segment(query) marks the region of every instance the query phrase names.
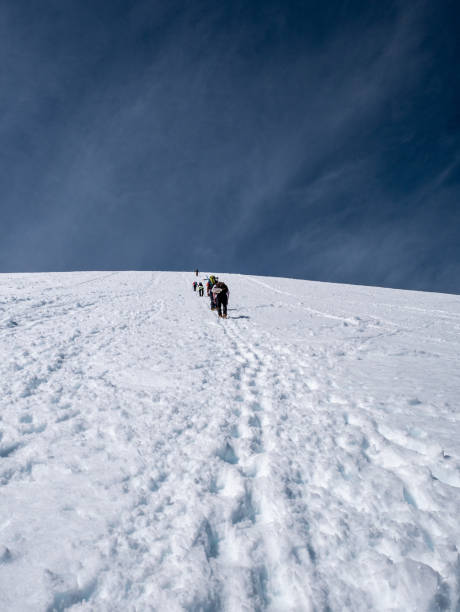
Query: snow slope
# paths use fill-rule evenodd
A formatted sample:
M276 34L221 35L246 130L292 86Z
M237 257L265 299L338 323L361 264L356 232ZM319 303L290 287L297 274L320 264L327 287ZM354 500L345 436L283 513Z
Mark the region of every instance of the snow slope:
M223 274L231 290L229 319L223 322L208 310L208 300L192 293L192 273L79 273L0 275L0 610L5 611L99 610L103 611L382 610L427 611L460 609L460 359L460 296Z

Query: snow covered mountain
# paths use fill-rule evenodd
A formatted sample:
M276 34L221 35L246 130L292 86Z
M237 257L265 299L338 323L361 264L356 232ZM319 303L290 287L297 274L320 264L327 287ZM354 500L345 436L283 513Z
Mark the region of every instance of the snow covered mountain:
M377 610L427 611L460 609L460 296L235 275L221 275L230 287L229 319L220 321L209 309L208 299L192 292L193 273L84 272L78 273L0 275L0 607L1 611L83 610L110 611Z

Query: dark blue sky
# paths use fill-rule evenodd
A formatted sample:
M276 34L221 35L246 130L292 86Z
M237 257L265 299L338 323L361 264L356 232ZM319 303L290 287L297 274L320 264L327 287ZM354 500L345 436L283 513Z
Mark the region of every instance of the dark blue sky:
M352 0L321 2L237 0L217 2L213 0L128 1L116 0L0 0L0 173L1 201L0 272L88 269L204 269L460 293L460 10L458 1L359 2Z

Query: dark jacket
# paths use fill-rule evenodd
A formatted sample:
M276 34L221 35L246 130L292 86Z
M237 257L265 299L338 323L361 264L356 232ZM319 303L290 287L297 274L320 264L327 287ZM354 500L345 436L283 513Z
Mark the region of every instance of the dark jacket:
M212 291L216 296L217 296L222 293L228 297L228 295L229 291L227 286L224 282L220 281L213 286Z

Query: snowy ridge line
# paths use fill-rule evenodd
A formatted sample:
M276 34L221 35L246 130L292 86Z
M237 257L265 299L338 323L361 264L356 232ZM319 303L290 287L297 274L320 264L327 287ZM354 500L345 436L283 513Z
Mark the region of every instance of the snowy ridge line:
M277 279L267 282L279 288L276 301L265 280L222 274L231 291L229 318L221 321L191 289L191 273L120 272L88 284L88 274L1 276L2 319L19 321L0 337L0 605L11 612L69 609L82 611L163 610L178 612L259 610L271 612L400 610L406 612L454 611L459 607L460 423L457 400L460 395L459 331L455 324L460 298L445 296ZM332 317L325 319L298 306L298 302ZM69 278L75 286L61 290Z

